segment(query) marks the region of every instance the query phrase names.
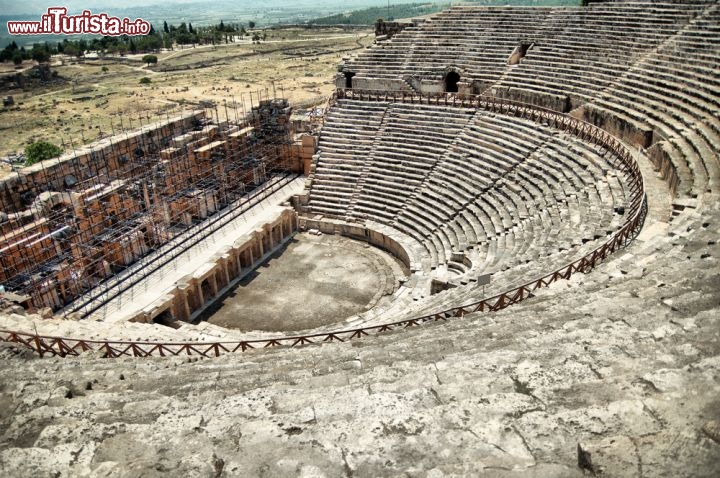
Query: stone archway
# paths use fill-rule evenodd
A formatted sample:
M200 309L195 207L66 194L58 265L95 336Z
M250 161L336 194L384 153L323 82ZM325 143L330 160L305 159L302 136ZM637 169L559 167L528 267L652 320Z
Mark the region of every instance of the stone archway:
M449 71L446 75L444 80L445 84L445 92L454 93L458 93L458 83L461 77L459 73L455 71Z

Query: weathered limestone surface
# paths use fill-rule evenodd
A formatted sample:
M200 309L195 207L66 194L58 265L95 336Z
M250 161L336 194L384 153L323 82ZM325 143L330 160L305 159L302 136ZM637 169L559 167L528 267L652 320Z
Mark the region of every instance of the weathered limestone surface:
M584 476L577 464L577 444L590 453L595 472L607 476L717 476L720 465L718 422L720 403L720 317L717 313L720 247L706 244L720 232L717 225L692 230L690 238L670 237L667 241L637 242L626 254L591 274L557 284L527 302L502 312L353 342L284 350L261 351L209 360L191 358L112 360L91 357L38 360L10 346L3 346L0 370L0 475L11 476ZM682 267L690 267L696 273L677 275Z
M640 145L645 137L638 116L668 141L647 153L677 198L653 176L649 161L644 157L650 209L645 229L630 246L588 275L578 275L536 293L532 299L498 313L468 316L448 323L419 327L345 343L257 351L211 359L183 358L106 360L92 354L74 359L35 359L27 350L0 345L0 476L26 477L49 476L279 476L328 477L400 476L577 477L591 475L613 477L720 477L720 218L717 114L716 83L708 69L688 83L708 84L707 101L697 101L691 88L671 85L673 96L660 87L625 118L604 115L615 108L610 101L575 114L596 121ZM205 325L174 330L151 324L121 324L115 332L91 323L40 321L56 331L150 339L203 340L235 338L234 333ZM683 22L694 35L680 35L667 45L669 49L716 39L718 7L664 2L656 9L688 8ZM629 14L625 20L596 18L608 33L627 22L641 29L654 29ZM15 311L0 320L3 328L33 323ZM550 100L557 91L528 78L522 83ZM677 27L656 16L664 29L647 48L654 48ZM614 86L618 93L637 88L630 74ZM352 186L326 191L327 197L352 198ZM577 73L577 68L553 73L566 94L564 78ZM653 57L635 67L639 79L651 70ZM583 96L598 86L572 85L574 95ZM660 67L673 64L676 53L657 57ZM350 182L362 176L351 168L341 176ZM332 226L352 232L361 233L361 225ZM594 7L599 14L615 6L602 4ZM367 114L365 128L380 120ZM412 26L392 41L410 36ZM624 68L604 77L608 83ZM706 12L692 23L695 10ZM504 61L506 48L495 55ZM358 146L371 152L372 144Z

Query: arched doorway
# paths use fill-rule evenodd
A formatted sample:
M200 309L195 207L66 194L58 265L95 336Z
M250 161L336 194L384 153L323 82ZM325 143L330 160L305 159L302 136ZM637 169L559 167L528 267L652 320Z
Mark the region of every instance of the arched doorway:
M174 318L169 310L165 310L154 318L153 317L152 322L156 324L162 325L176 329L180 328L181 324L177 321Z
M344 73L345 79L345 87L348 89L352 89L353 85L352 84L352 78L357 74L353 72L346 72Z
M208 303L215 295L210 284L208 279L204 279L201 284L201 288L203 296L205 303Z
M458 83L460 79L460 75L455 71L451 71L446 74L445 80L445 91L448 92L454 93L458 92Z

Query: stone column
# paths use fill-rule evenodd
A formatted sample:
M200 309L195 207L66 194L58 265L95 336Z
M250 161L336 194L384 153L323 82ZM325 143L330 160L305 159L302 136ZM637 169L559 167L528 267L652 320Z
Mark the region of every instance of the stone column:
M189 303L188 294L190 287L187 283L179 285L176 289L175 293L176 301L176 311L175 318L179 320L189 321L191 314L191 308Z
M224 282L225 286L229 285L231 280L234 276L231 272L231 261L232 259L229 253L221 259L223 266L222 273L223 271Z
M213 268L210 274L207 279L210 286L211 292L212 290L213 298L218 296L218 285L216 275L217 267L216 265L216 268Z

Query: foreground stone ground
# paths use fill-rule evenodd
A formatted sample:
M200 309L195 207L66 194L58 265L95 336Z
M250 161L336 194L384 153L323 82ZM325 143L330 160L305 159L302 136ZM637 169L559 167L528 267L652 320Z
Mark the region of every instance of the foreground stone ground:
M670 235L665 242L636 242L623 256L588 275L557 284L527 302L501 312L346 343L257 352L202 360L191 358L107 360L90 356L77 359L35 359L23 351L4 345L0 373L0 475L17 477L62 476L350 476L498 476L574 477L593 474L578 467L577 444L590 453L594 473L603 476L682 477L715 477L720 471L720 345L718 224L693 229L690 239ZM696 272L678 275L678 267L691 268ZM643 264L652 256L654 268Z

